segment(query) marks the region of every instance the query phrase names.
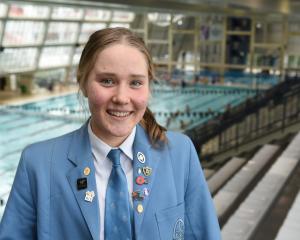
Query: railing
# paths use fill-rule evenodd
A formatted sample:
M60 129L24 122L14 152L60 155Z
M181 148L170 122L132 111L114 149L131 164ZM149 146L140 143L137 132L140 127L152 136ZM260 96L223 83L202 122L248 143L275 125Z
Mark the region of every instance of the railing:
M291 125L296 123L300 123L300 77L286 77L285 81L266 91L258 94L254 97L235 107L227 111L223 114L215 118L200 126L186 132L191 138L203 161L210 161L212 156L229 150L233 148L237 148L241 145L267 135L275 131L282 130Z

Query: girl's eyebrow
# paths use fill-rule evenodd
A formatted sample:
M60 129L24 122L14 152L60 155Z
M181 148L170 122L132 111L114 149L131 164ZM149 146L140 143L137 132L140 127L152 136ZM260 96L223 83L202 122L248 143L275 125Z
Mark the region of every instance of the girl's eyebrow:
M142 74L131 74L130 76L134 78L146 78L146 76Z
M96 77L99 77L105 75L103 76L116 77L117 75L117 74L110 72L98 72L97 74L96 72ZM148 78L143 74L130 74L130 77L133 78Z

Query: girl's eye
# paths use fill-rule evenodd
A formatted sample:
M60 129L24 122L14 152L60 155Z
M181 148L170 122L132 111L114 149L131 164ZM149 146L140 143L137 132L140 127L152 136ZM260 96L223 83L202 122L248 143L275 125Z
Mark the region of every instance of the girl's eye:
M102 85L106 86L110 86L114 84L113 80L109 78L105 79L101 79L100 82Z
M135 80L131 82L131 86L135 88L139 88L142 84L142 82L138 80Z

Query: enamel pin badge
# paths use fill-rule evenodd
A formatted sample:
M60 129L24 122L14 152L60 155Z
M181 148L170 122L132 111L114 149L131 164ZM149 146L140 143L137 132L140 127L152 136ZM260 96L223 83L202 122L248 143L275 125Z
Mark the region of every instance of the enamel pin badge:
M144 175L148 177L149 176L152 174L152 168L151 168L147 166L145 167L143 167L142 170Z
M94 191L86 191L85 200L85 201L90 202L92 202L95 195Z
M138 152L137 155L137 157L140 163L144 164L146 160L146 159L144 154L140 152Z

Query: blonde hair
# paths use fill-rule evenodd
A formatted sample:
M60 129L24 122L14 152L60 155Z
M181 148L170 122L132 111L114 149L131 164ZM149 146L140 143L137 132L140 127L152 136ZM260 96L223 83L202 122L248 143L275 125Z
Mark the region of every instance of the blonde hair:
M114 44L119 43L123 43L136 48L144 55L147 63L148 69L148 75L150 83L154 77L154 72L152 59L150 54L142 38L139 37L129 30L125 28L107 28L95 32L91 35L83 50L79 63L77 73L77 80L80 89L86 97L85 85L87 81L89 74L93 68L98 54L106 48ZM157 123L152 113L148 107L147 107L142 119L140 123L147 132L149 136L150 140L153 145L167 142L166 133L165 135L166 129Z

